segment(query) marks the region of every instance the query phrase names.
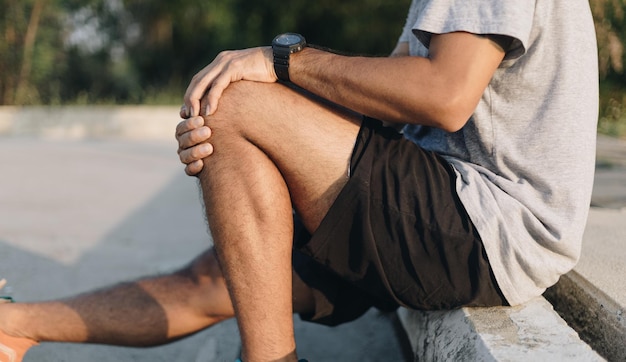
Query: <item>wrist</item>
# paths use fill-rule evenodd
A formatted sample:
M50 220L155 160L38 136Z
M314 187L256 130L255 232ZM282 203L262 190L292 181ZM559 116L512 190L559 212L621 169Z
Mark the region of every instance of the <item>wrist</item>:
M292 55L301 51L306 47L306 41L304 37L299 34L293 33L286 33L276 36L272 42L272 46L274 69L276 75L279 80L286 82L290 82L289 69Z

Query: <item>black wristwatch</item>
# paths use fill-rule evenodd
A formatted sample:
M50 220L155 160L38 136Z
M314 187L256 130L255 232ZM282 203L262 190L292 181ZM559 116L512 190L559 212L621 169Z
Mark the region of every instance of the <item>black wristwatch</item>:
M274 63L274 69L279 80L287 82L290 82L289 73L289 62L291 54L301 51L306 45L306 40L302 35L294 33L285 33L277 36L273 39L272 44Z

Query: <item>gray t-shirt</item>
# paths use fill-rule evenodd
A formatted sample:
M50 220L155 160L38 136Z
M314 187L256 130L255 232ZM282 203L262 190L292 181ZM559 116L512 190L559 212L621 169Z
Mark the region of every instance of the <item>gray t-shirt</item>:
M518 304L540 294L574 266L580 255L582 237L590 204L594 168L598 94L597 51L593 22L587 0L538 0L534 1L496 0L469 1L465 0L413 0L401 41L409 42L411 55L427 57L430 35L459 31L475 33L504 35L513 39L504 60L490 82L471 118L459 132L450 133L430 127L410 126L405 127L405 136L426 149L435 151L445 156L457 172L457 192L479 232L499 286L510 304Z

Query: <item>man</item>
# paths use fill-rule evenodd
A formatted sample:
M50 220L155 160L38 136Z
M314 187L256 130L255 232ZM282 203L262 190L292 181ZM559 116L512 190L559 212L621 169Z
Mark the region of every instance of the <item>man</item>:
M518 304L540 294L576 263L589 204L593 176L597 101L597 66L594 31L588 3L584 0L488 1L413 1L401 39L390 58L345 57L304 45L301 36L291 34L276 38L274 46L223 53L191 80L180 115L187 119L178 125L179 155L189 175L198 175L215 246L178 273L129 283L62 301L34 304L0 305L0 343L20 354L36 341L65 341L136 345L165 343L235 316L241 330L243 361L297 360L291 314L300 313L305 319L333 325L357 318L370 307L431 309ZM392 124L408 124L403 135L383 126L373 118ZM166 330L154 324L163 316L167 319Z

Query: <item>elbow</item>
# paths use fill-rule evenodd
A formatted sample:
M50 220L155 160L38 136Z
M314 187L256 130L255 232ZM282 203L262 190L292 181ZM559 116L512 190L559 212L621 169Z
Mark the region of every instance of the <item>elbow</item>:
M445 131L450 133L454 133L462 129L465 125L469 119L469 117L465 118L457 117L450 117L446 119L439 121L439 125L437 127Z
M415 87L406 92L407 97L405 98L403 103L405 107L400 107L401 113L399 115L404 123L413 123L438 128L449 133L453 133L462 129L474 113L482 96L484 89L478 88L469 82L462 82L446 79L431 82L427 92L422 88Z
M438 101L433 101L432 106L429 111L428 117L431 121L432 125L447 132L453 133L458 131L463 128L474 112L478 102L467 98L462 92L457 92L457 94L448 94L437 97Z

